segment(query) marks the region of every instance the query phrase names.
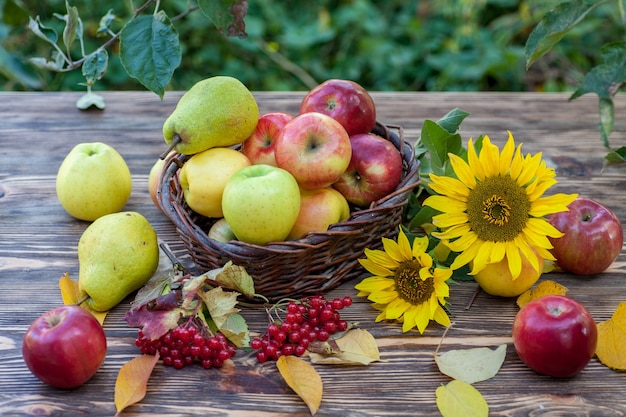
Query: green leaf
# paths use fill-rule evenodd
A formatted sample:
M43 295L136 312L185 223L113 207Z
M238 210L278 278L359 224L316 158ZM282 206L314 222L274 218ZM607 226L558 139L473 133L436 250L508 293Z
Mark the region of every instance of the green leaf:
M76 38L80 27L81 26L79 16L78 9L74 6L75 7L70 6L68 1L66 0L66 4L67 14L63 17L66 23L63 34L63 41L66 47L67 52L68 56L71 56L71 51L70 53L71 46Z
M448 154L452 153L465 158L466 152L463 147L461 136L455 133L451 133L437 123L430 120L425 120L422 127L421 134L419 139L428 151L430 162L430 167L431 172L437 175L453 175L452 169L449 166L449 158Z
M250 341L249 332L246 320L239 314L229 314L223 324L219 329L224 336L237 347L248 347Z
M90 91L85 94L78 99L76 105L78 109L82 110L86 110L92 107L95 107L101 110L105 109L106 105L105 102L104 97L98 94L94 93Z
M58 34L53 28L47 27L41 22L38 15L35 20L29 17L29 29L38 37L42 39L51 44L56 44L58 38Z
M546 14L529 35L525 46L526 66L527 69L538 59L546 53L557 43L595 7L610 0L599 1L597 0L574 0L561 3L552 10Z
M471 114L458 108L455 108L452 110L439 120L438 119L437 124L452 134L457 132L460 128L462 121Z
M5 48L0 45L0 73L9 79L18 83L29 89L37 89L41 88L41 82L28 71L29 70L18 57L8 52Z
M108 55L107 51L103 49L104 50L99 50L87 56L82 66L82 73L86 80L88 85L93 85L96 81L101 79L106 71L108 64Z
M10 0L6 0L4 1L0 1L0 17L2 22L9 26L20 26L27 22L29 18L28 12L20 1Z
M605 157L605 166L612 165L621 164L626 162L626 145L608 153Z
M244 38L248 35L245 30L245 23L244 19L247 13L248 5L247 0L198 0L198 5L201 10L212 22L220 32L228 36L236 36L240 38Z
M162 100L165 88L171 79L173 72L181 64L181 50L178 35L174 27L165 13L161 11L153 15L143 15L129 21L120 33L120 60L125 70L131 77L136 79L144 86L157 94Z
M626 42L621 41L607 44L602 47L601 51L603 63L596 66L587 74L582 82L574 93L570 97L570 101L588 93L596 93L600 98L611 99L626 81Z
M97 35L100 35L106 33L110 33L113 22L117 20L117 16L113 13L113 9L109 9L105 15L100 19L99 23L99 27L97 31Z

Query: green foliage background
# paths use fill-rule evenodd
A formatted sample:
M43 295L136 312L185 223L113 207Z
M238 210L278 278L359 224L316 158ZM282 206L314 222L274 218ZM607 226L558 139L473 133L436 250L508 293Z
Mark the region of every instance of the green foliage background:
M527 71L525 67L524 46L529 34L545 13L562 1L558 0L333 0L310 2L298 0L250 0L246 21L247 38L242 39L222 36L197 10L174 23L180 37L183 56L181 65L175 72L168 89L184 90L200 79L219 74L235 76L253 90L302 91L328 78L354 79L372 91L573 91L591 68L601 62L599 48L607 42L624 39L624 25L614 2L600 6L546 55ZM34 69L25 60L35 56L50 57L50 47L32 34L28 27L28 17L40 16L42 21L63 31L63 23L52 15L65 13L65 0L21 0L23 13L11 9L12 1L0 0L0 90L85 91L80 70L60 74ZM111 9L126 21L131 12L128 1L71 0L70 5L76 6L85 25L86 50L91 52L107 40L96 36L99 19ZM126 74L113 47L106 76L95 84L94 90L144 90L143 86ZM187 10L188 0L163 0L160 7L171 17ZM113 27L118 31L122 22Z

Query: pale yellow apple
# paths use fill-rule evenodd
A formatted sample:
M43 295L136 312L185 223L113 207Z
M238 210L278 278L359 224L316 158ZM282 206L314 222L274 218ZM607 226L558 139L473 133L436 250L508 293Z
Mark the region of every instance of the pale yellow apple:
M191 209L197 213L207 217L216 218L223 218L222 203L222 195L226 184L232 175L243 168L251 165L250 161L247 156L238 151L231 148L223 148L219 147L209 149L194 155L184 164L180 171L180 182L184 195L185 200Z
M264 164L259 164L243 168L234 174L227 183L223 194L222 205L224 216L238 240L249 243L263 245L269 242L282 241L286 239L296 221L300 208L300 194L299 187L294 177L284 169Z
M225 243L237 239L226 219L222 218L214 223L209 230L208 237L217 241Z
M501 262L488 264L484 269L477 273L474 277L479 286L487 293L491 295L505 297L514 297L518 296L533 286L537 282L543 271L544 262L543 258L539 257L539 271L535 270L529 260L520 252L522 263L521 273L514 281L508 265L508 259L506 255Z
M157 207L161 209L159 202L157 198L157 193L159 185L159 180L166 160L158 158L155 162L151 168L149 172L148 187L149 193L153 202Z
M300 189L301 197L300 211L297 220L287 239L296 239L300 238L309 232L322 232L328 230L329 225L347 220L350 214L350 210L349 205L346 199L340 192L333 188L330 187L310 190L302 188Z
M132 188L131 173L123 157L111 146L101 142L79 143L69 152L63 161L57 173L56 182L56 189L58 200L66 211L72 216L80 220L91 221L108 214L119 212L123 209L130 196Z

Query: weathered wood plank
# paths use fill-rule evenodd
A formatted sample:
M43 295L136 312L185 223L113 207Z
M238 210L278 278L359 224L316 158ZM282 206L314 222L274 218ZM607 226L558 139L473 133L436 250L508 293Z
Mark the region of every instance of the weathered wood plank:
M62 304L57 281L66 271L75 278L78 271L76 244L87 224L70 218L58 203L54 187L57 168L66 154L76 143L99 140L112 144L125 157L133 175L133 193L126 208L144 213L163 239L185 260L175 228L152 203L146 188L149 169L165 146L160 133L163 120L174 107L181 92L167 92L163 102L149 92L104 93L108 107L104 112L79 112L74 106L78 93L0 93L0 281L0 416L75 415L113 416L113 386L120 366L138 353L134 345L135 332L123 320L130 298L110 312L105 322L109 350L104 365L91 382L71 392L46 387L28 372L20 353L21 340L29 324L44 311ZM424 119L438 119L456 106L472 114L461 124L464 139L486 133L497 143L503 143L509 128L525 152L542 152L559 174L556 192L577 193L601 200L626 219L625 168L602 169L603 150L597 132L597 100L589 95L569 103L565 94L497 93L408 93L382 92L374 94L380 121L404 126L406 139L414 142ZM626 414L626 401L623 396L624 374L611 371L595 360L576 378L561 380L539 376L525 367L517 357L511 343L511 325L517 309L513 301L478 293L469 309L465 307L475 295L476 284L466 282L451 286L451 300L454 325L442 343L441 350L507 344L507 355L502 370L495 378L475 384L488 401L494 416L557 415L613 416ZM398 324L373 322L377 314L364 299L357 299L342 315L375 335L384 361L367 366L317 366L324 382L324 398L318 416L382 416L437 415L434 390L450 379L438 372L433 357L444 330L432 324L422 337L414 332L403 334ZM287 388L272 363L259 365L243 351L234 359L234 368L205 371L196 366L179 371L157 365L145 399L123 415L154 415L255 416L310 415L303 403ZM581 278L562 273L546 276L568 286L570 296L584 303L598 322L608 319L619 302L626 301L626 253L622 253L611 269L595 277ZM296 112L304 92L282 93L257 92L260 110ZM616 107L618 118L611 140L620 145L626 141L626 125L618 116L626 113L626 100L618 99ZM253 332L262 332L266 323L263 310L250 308L243 311ZM330 297L356 294L351 281L330 293Z

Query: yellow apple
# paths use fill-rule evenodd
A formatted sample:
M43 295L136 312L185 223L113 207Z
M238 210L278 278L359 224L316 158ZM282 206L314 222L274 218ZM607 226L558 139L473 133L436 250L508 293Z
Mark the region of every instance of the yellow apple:
M165 160L158 158L153 165L149 172L148 187L149 193L154 204L160 209L161 209L160 205L157 198L157 193L159 185L159 181L162 171L164 167Z
M222 205L224 217L238 240L249 243L263 245L269 242L285 240L296 221L300 208L300 194L299 187L294 177L287 170L264 164L259 164L246 167L238 171L229 179L223 192Z
M508 260L507 255L499 262L487 264L485 268L477 273L474 277L479 286L487 293L491 295L505 297L513 297L518 296L533 286L542 274L544 263L543 258L539 257L539 271L535 270L529 260L520 252L522 264L520 275L513 281L512 275L508 265Z
M230 226L224 218L221 218L214 223L210 228L208 233L208 237L217 241L224 243L228 242L232 240L236 240L236 237L233 232Z
M93 221L107 214L119 212L123 209L130 196L132 188L131 173L123 157L111 146L101 142L79 143L69 152L63 161L57 173L56 182L56 189L58 200L66 211L72 216L80 220Z
M350 210L349 205L345 197L338 191L329 187L311 190L302 188L300 189L301 197L300 211L298 217L294 226L290 232L288 239L299 239L309 232L322 232L328 230L329 225L347 220L350 214Z
M222 205L222 195L226 184L230 177L241 169L251 165L249 158L240 152L231 148L225 148L217 147L195 154L184 164L180 171L180 182L184 195L185 200L191 209L197 213L207 217L216 218L223 218Z

